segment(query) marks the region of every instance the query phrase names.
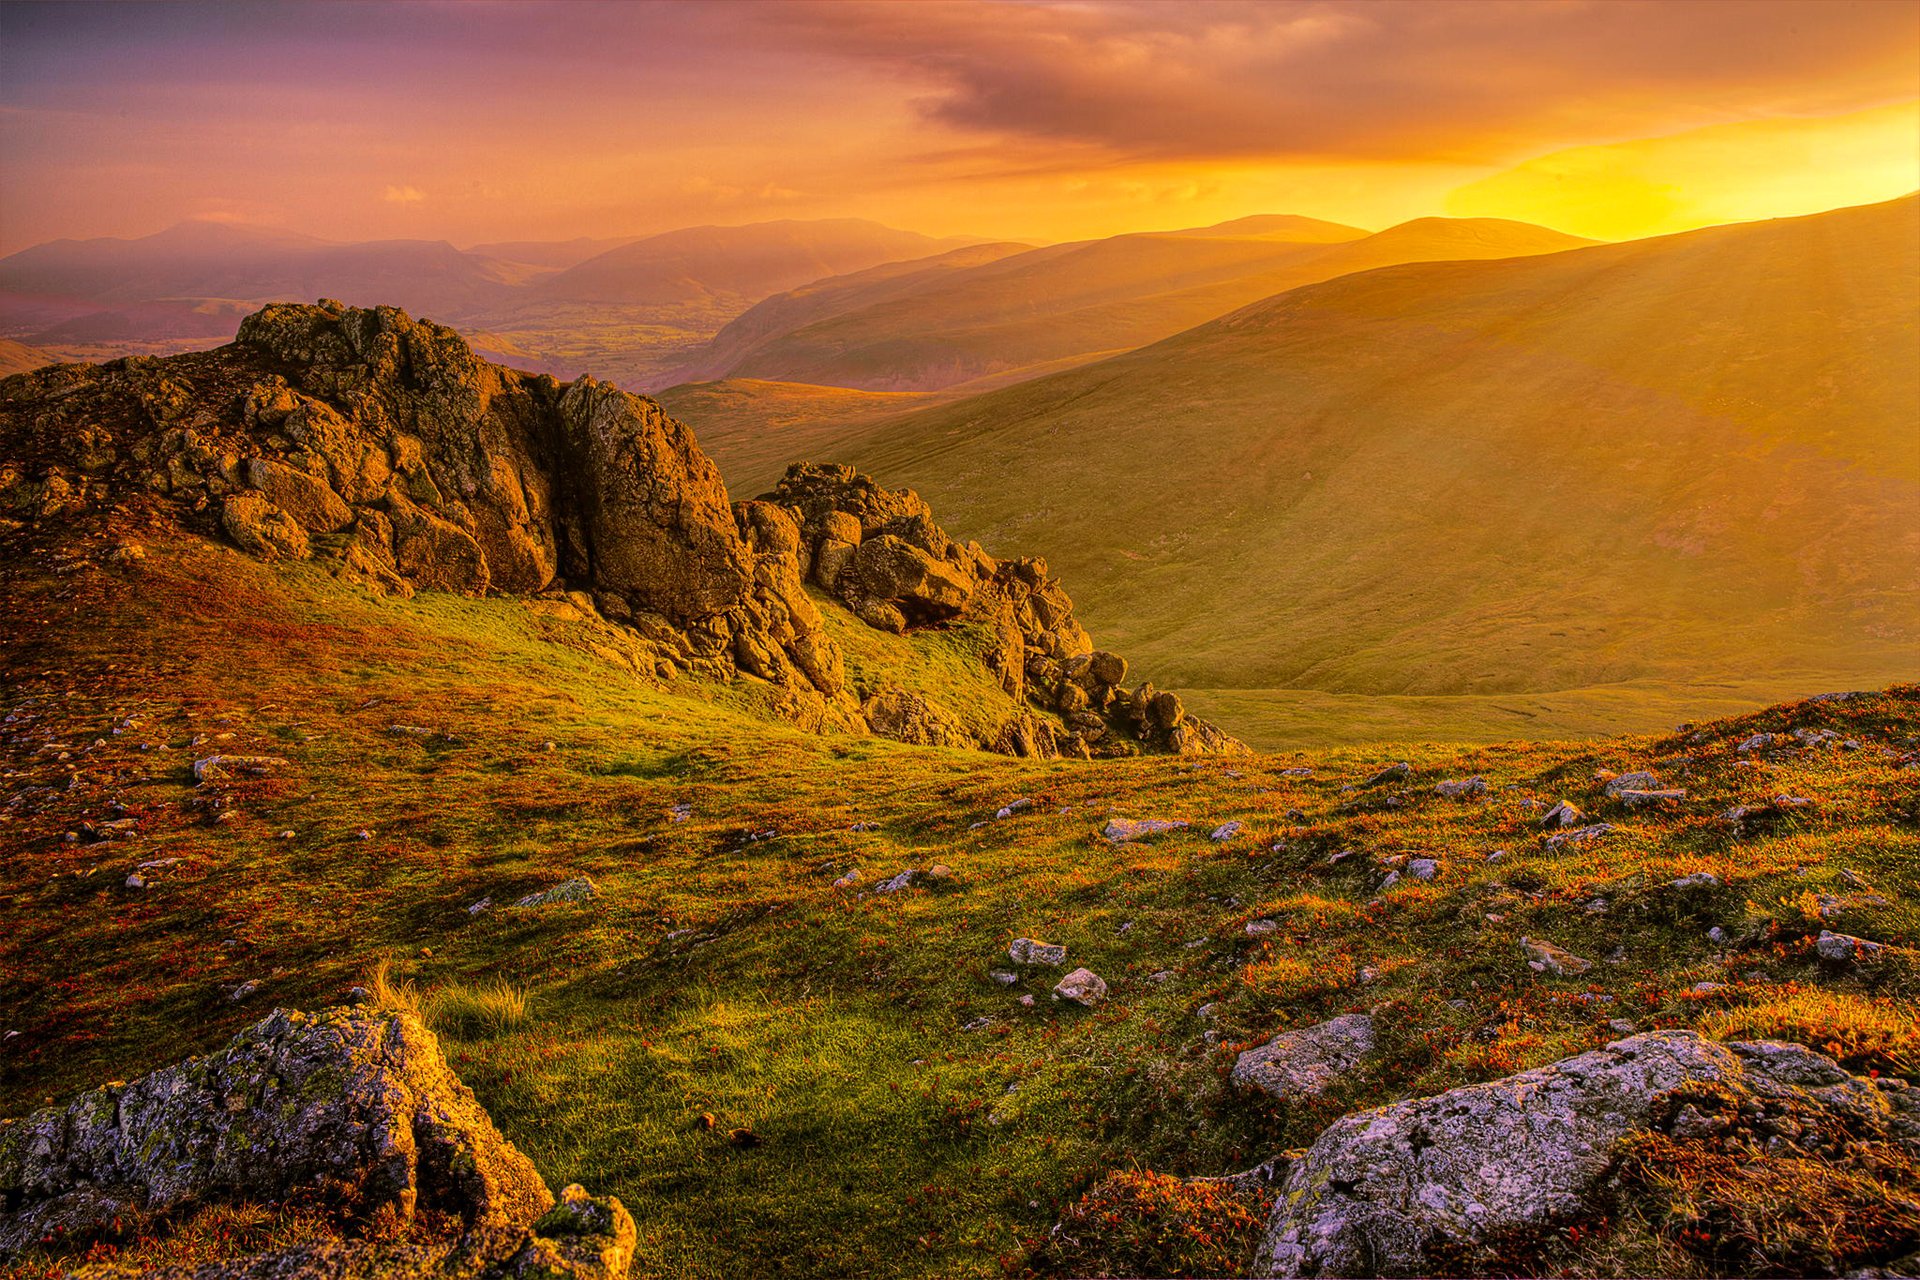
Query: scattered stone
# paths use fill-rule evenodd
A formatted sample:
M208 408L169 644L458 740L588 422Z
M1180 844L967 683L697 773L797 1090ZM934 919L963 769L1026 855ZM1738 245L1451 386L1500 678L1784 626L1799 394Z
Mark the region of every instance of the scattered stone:
M424 739L433 736L434 730L424 726L394 723L387 728L388 735L404 736Z
M465 909L470 917L476 917L493 907L493 899L489 896L485 896Z
M1575 846L1587 844L1607 836L1616 829L1609 823L1595 823L1544 837L1545 847L1551 851L1558 851L1569 846Z
M1629 789L1613 793L1620 802L1630 809L1646 808L1686 800L1688 792L1682 789L1642 790Z
M1066 962L1067 950L1064 945L1044 943L1030 938L1020 937L1010 943L1008 951L1009 958L1015 965L1057 966Z
M1815 943L1816 952L1823 960L1837 964L1877 960L1885 949L1883 944L1859 937L1822 930Z
M1362 784L1362 788L1372 788L1410 780L1413 773L1411 765L1406 762L1398 762L1383 768L1371 776Z
M1697 995L1711 994L1725 989L1725 984L1711 981L1701 981L1693 985L1690 989L1691 993Z
M1250 921L1245 926L1244 931L1247 937L1259 937L1271 935L1277 932L1279 928L1278 922L1270 918L1261 918Z
M673 823L678 824L687 822L691 818L693 811L692 803L683 801L673 804L668 811L668 820Z
M1414 858L1409 861L1406 868L1406 873L1413 878L1423 881L1433 881L1439 873L1439 864L1436 860L1429 858Z
M1106 982L1090 970L1083 967L1069 972L1053 989L1056 997L1090 1008L1105 1000L1109 989Z
M1433 789L1436 794L1444 798L1457 799L1474 798L1488 794L1490 788L1483 777L1476 775L1470 778L1444 780L1436 784Z
M994 816L998 819L1007 819L1024 810L1031 808L1033 803L1030 798L1020 798L999 809Z
M1722 880L1714 873L1702 871L1677 878L1670 882L1669 887L1676 890L1687 891L1702 889L1716 889L1722 887Z
M1188 822L1158 819L1135 820L1115 818L1110 820L1103 829L1102 834L1110 841L1117 844L1145 839L1168 832L1185 829L1189 826Z
M1540 822L1540 826L1546 829L1563 829L1579 827L1587 822L1586 816L1577 808L1565 800L1561 800L1549 810Z
M989 972L990 979L999 986L1013 986L1019 981L1017 974L1009 971L996 969Z
M1537 1238L1596 1203L1621 1140L1665 1124L1662 1096L1693 1085L1727 1095L1729 1111L1814 1113L1824 1130L1843 1131L1850 1125L1905 1134L1910 1148L1920 1133L1920 1117L1907 1089L1853 1075L1808 1049L1782 1043L1717 1045L1689 1031L1645 1033L1534 1071L1347 1116L1327 1129L1289 1171L1254 1267L1254 1274L1281 1276L1428 1275L1436 1257L1448 1257L1462 1273L1542 1274L1542 1260L1503 1252L1516 1240Z
M514 903L516 907L537 907L560 903L582 903L596 898L600 895L591 880L585 877L578 877L557 884L545 890L529 894Z
M147 889L149 882L137 871L129 874L125 879L124 886L129 891L137 892Z
M832 887L836 889L846 889L857 885L861 877L860 871L855 867L833 881Z
M1210 839L1215 842L1222 842L1230 840L1239 835L1244 828L1242 823L1238 821L1230 821L1215 828L1210 835Z
M264 775L273 768L287 765L288 761L281 758L253 755L221 755L217 754L194 762L192 771L195 782L204 782L218 779L233 773L242 773L255 776Z
M1035 1007L1036 1001L1034 996L1030 994L1023 994L1016 998L1016 1003L1022 1007L1029 1009Z
M1232 1082L1243 1087L1256 1088L1278 1098L1322 1096L1374 1048L1374 1023L1367 1015L1346 1015L1308 1028L1281 1034L1265 1045L1240 1054L1232 1071Z
M1159 970L1148 976L1148 981L1158 984L1162 984L1174 980L1177 976L1173 970Z
M261 984L258 980L250 979L240 983L229 992L229 1001L237 1003L245 1000L260 990Z
M1575 976L1586 973L1593 968L1593 963L1568 952L1552 943L1523 936L1520 940L1521 948L1528 958L1529 967L1537 973L1544 972L1559 976Z
M1736 751L1743 753L1766 749L1776 742L1776 735L1764 732L1755 734L1739 743L1736 747Z

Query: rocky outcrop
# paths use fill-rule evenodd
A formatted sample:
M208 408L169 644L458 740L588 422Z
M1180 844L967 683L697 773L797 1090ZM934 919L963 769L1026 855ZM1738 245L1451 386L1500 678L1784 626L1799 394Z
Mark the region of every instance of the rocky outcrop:
M982 658L1006 694L1058 719L1058 728L1027 723L998 748L1020 754L1114 755L1145 749L1189 754L1236 753L1246 749L1212 725L1186 712L1178 697L1144 684L1128 689L1126 659L1095 648L1063 587L1037 557L998 561L974 542L958 542L937 526L926 503L910 490L888 490L848 467L795 464L764 501L790 510L801 534L800 560L810 580L871 626L898 633L960 619L982 625L995 639ZM926 740L928 716L907 714L897 698L881 703L887 721L906 723L914 741Z
M1346 1117L1329 1127L1289 1171L1259 1256L1256 1274L1271 1276L1390 1276L1479 1273L1489 1267L1529 1266L1512 1255L1517 1242L1541 1239L1553 1228L1594 1219L1603 1213L1603 1186L1626 1139L1653 1132L1685 1139L1721 1132L1736 1123L1751 1124L1760 1150L1790 1152L1807 1142L1879 1142L1920 1157L1920 1092L1900 1082L1857 1077L1810 1050L1786 1043L1718 1044L1687 1031L1640 1034L1540 1069Z
M544 595L576 602L635 632L635 670L765 682L775 710L810 729L838 728L1029 755L1231 750L1238 744L1180 709L1177 699L1124 690L1125 662L1094 651L1065 594L1038 560L996 562L976 545L954 543L913 493L887 491L845 469L798 467L767 501L731 503L717 469L686 429L651 401L585 376L569 384L488 364L452 331L392 309L321 305L272 305L243 321L235 344L212 352L40 370L0 385L0 510L46 520L146 491L185 510L188 521L264 560L317 561L376 592ZM997 640L981 658L1016 704L1046 713L1009 712L992 731L959 732L933 708L849 686L844 661L805 585L809 579L870 626L899 633L961 619L987 623Z
M279 1010L237 1036L220 1052L159 1070L131 1084L113 1084L0 1127L0 1262L51 1240L61 1250L79 1249L98 1236L130 1234L214 1203L291 1203L318 1206L349 1225L341 1248L351 1255L351 1226L382 1215L405 1225L429 1210L460 1222L468 1271L476 1250L497 1258L503 1274L623 1276L633 1253L634 1226L617 1200L594 1200L574 1186L559 1207L530 1161L502 1137L469 1090L454 1077L430 1032L409 1014L337 1008L311 1015ZM355 1269L337 1249L314 1261L279 1258L272 1274L337 1274ZM520 1255L599 1257L600 1269L514 1270Z

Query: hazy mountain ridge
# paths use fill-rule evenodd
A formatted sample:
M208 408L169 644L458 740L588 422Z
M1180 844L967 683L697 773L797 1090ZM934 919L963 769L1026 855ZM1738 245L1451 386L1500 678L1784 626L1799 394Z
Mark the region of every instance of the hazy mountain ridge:
M1531 225L1491 219L1421 219L1376 234L1280 215L1182 232L1129 235L1029 251L964 271L916 277L884 293L865 294L855 287L816 292L813 308L792 308L797 325L784 333L772 333L763 318L790 305L777 297L724 328L688 371L702 380L726 377L823 384L870 390L931 390L1044 363L1087 358L1146 345L1288 288L1390 263L1451 258L1503 257L1556 251L1592 242ZM1234 234L1250 222L1256 234Z

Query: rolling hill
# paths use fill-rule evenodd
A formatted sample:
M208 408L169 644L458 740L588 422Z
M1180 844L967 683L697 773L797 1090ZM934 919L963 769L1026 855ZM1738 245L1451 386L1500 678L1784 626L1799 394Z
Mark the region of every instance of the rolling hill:
M54 357L37 349L24 344L0 338L0 377L30 371L54 362Z
M795 309L796 326L779 333L765 319L791 304L774 297L721 331L689 371L692 378L729 377L826 384L873 390L927 390L1061 361L1092 359L1149 344L1285 289L1391 263L1461 258L1499 258L1556 251L1591 243L1539 227L1491 219L1424 219L1374 234L1309 219L1267 216L1184 232L1129 235L1035 250L967 270L931 275L874 295L855 289L816 290L814 307Z
M745 305L796 285L885 263L925 257L965 245L966 239L940 240L858 219L809 221L786 220L740 226L690 228L654 236L599 254L542 282L533 292L539 299L551 301L636 304L672 304L736 298Z
M1920 318L1920 202L1891 203L1521 259L1394 266L1293 290L1137 352L928 410L843 438L837 458L924 493L964 536L1051 550L1055 565L1079 584L1092 625L1189 687L1459 698L1660 685L1792 689L1911 671L1920 653ZM1261 732L1216 706L1244 735Z

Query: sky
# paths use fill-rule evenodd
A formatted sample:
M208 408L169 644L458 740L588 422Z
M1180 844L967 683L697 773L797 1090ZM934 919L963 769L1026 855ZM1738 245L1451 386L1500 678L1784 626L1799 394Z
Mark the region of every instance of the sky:
M726 3L414 2L47 4L0 0L0 254L58 237L142 236L191 217L261 224L333 239L428 238L458 243L641 235L690 225L855 216L924 232L1045 242L1210 223L1258 213L1299 213L1374 229L1426 215L1510 217L1613 240L1888 199L1920 187L1920 0L1070 0L764 0Z

